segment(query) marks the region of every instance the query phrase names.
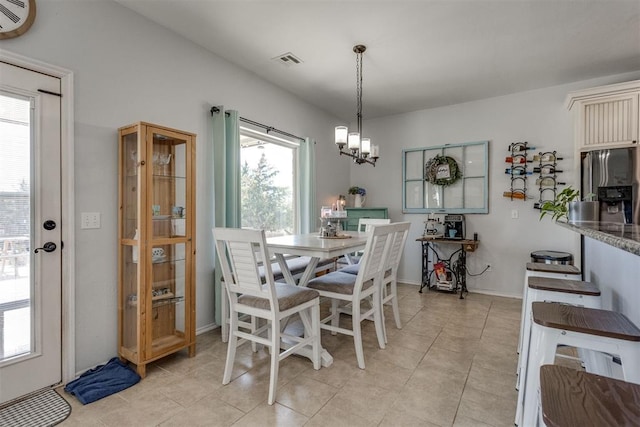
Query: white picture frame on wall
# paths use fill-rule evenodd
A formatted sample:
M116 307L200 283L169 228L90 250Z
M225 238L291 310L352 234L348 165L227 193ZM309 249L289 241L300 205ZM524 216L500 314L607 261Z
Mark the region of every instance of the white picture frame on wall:
M402 204L402 212L422 214L427 213L452 213L467 214L472 213L485 214L489 213L489 185L488 181L489 141L477 141L454 144L449 144L403 150L402 155L403 173ZM426 176L425 165L436 156L447 156L453 158L462 172L462 177L447 185L438 185L428 181ZM449 179L452 174L448 164L440 164L436 172L436 179Z

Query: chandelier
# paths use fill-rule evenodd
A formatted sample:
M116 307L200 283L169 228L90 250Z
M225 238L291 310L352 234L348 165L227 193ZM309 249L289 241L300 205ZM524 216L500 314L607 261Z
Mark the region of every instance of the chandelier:
M338 147L340 155L346 155L354 159L354 163L360 164L367 163L373 165L374 167L379 156L379 146L372 146L370 138L366 138L362 137L362 58L363 54L366 50L366 46L362 45L355 45L352 50L356 53L356 78L357 118L357 132L350 132L346 126L337 126L335 129L335 143ZM345 145L347 145L348 151L344 150Z

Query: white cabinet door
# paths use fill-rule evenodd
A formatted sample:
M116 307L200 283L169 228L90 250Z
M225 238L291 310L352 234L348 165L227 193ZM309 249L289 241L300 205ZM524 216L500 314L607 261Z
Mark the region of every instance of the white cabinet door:
M582 151L606 147L606 148L621 147L636 144L638 140L639 98L638 92L598 98L579 102L579 113L577 134L579 145Z
M621 148L637 145L640 134L640 80L626 82L580 90L569 93L567 97L567 108L574 113L574 134L576 151L581 152L599 149Z

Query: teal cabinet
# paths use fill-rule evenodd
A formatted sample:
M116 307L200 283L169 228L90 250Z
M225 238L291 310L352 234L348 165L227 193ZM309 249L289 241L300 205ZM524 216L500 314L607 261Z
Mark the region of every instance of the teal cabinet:
M344 209L347 211L347 216L346 229L349 231L357 231L357 229L359 218L376 218L385 219L389 218L388 215L388 208L370 208L366 207L360 208L352 208L348 207Z

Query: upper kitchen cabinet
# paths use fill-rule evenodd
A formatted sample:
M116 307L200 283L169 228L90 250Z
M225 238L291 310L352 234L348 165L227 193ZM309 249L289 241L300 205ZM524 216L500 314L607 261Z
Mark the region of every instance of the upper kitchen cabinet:
M628 147L638 144L640 120L639 102L640 98L640 80L588 89L569 93L567 100L567 107L574 115L576 151L589 151L594 149Z

